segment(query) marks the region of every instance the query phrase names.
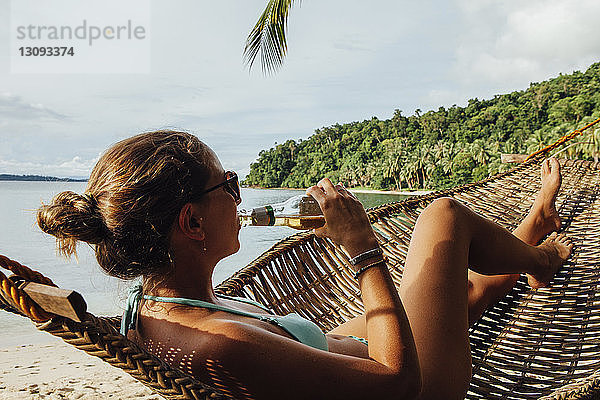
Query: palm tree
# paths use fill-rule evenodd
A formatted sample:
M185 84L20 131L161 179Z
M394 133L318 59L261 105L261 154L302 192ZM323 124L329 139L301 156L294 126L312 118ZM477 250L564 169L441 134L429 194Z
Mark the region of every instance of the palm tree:
M391 153L386 156L384 160L383 167L384 169L383 174L384 178L392 178L395 183L395 188L401 190L402 188L401 169L402 171L402 158L400 153Z
M274 73L282 64L287 51L286 31L289 11L295 0L269 0L268 4L247 38L244 50L244 59L246 64L251 68L257 56L260 53L261 66L264 73Z
M541 129L535 131L534 134L529 136L524 144L527 146L527 152L531 153L540 149L545 146L548 139L545 134Z
M469 145L469 152L472 157L478 164L485 165L487 164L491 156L489 150L486 148L485 143L482 139L477 139Z

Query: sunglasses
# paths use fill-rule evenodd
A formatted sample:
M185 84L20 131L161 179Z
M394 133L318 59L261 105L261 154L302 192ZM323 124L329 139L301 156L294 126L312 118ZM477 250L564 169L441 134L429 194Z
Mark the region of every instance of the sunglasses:
M203 191L194 197L198 198L204 195L221 187L234 198L236 205L239 205L241 202L241 191L239 182L238 177L236 173L232 171L226 171L225 174L225 181L221 183Z

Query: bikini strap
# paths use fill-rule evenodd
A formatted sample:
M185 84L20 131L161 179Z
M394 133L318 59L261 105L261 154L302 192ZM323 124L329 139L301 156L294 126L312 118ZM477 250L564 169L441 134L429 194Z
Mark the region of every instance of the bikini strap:
M148 300L185 305L210 309L218 311L222 311L242 316L249 317L265 321L272 322L273 317L244 311L218 305L200 300L194 299L171 297L164 297L144 295L143 298Z
M135 330L136 328L139 305L143 295L142 286L140 283L138 283L130 287L127 301L126 306L121 322L120 333L124 336L126 336L128 330Z
M242 297L233 296L229 296L222 294L218 294L217 292L216 296L225 299L241 302L259 307L260 308L269 313L272 313L272 310L260 303L250 299Z
M139 282L130 288L125 311L121 322L120 333L125 336L128 330L136 330L139 306L142 299L152 300L161 302L174 303L178 304L205 308L219 311L223 311L247 317L255 318L264 321L273 322L274 317L260 314L252 313L234 309L195 299L181 298L163 297L143 295L142 286ZM269 313L272 313L268 308L252 300L239 297L235 297L217 294L218 297L246 303L259 307Z

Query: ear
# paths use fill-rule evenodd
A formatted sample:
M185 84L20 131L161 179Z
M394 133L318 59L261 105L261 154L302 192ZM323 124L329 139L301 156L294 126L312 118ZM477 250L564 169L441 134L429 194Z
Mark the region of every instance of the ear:
M178 226L184 235L193 240L201 241L205 239L205 233L203 225L203 219L198 210L192 203L187 203L181 208L178 218Z

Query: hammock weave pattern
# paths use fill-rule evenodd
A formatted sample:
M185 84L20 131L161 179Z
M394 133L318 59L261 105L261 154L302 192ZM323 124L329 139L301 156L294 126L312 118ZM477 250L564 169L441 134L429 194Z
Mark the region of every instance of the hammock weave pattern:
M596 289L600 283L600 167L599 163L561 160L564 184L557 200L557 208L562 219L562 230L573 239L575 247L572 256L556 275L550 287L531 291L523 278L505 298L486 312L470 331L474 373L467 399L537 399L581 378L586 379L600 369L600 292ZM347 267L348 258L336 245L303 232L281 242L219 286L218 290L226 294L247 296L270 305L279 313L297 312L319 324L326 331L363 312L359 289ZM369 213L378 238L389 260L389 267L396 285L400 282L411 233L418 215L434 199L448 195L461 201L480 214L512 230L526 215L540 186L539 165L544 156L539 156L509 172L482 182L372 209ZM594 379L591 385L596 389L599 383ZM561 397L557 394L554 398L586 398L582 397Z
M473 358L473 376L467 399L600 399L600 267L600 162L560 160L563 174L563 184L556 203L562 222L562 230L572 238L575 246L572 256L556 275L550 287L531 291L523 278L506 297L487 311L469 331ZM348 257L340 247L305 231L283 240L218 286L215 291L223 294L247 297L265 304L280 314L295 312L315 322L326 331L363 312L358 285L348 268ZM39 328L61 337L67 342L124 370L165 397L171 399L213 399L230 397L227 388L215 388L169 366L119 334L120 317L110 318L96 317L88 313L81 323L45 313L18 287L22 280L51 284L48 279L5 257L0 257L0 266L11 270L17 275L7 279L0 271L0 308L33 318ZM547 152L542 152L509 171L479 182L370 209L368 214L389 262L389 267L395 283L399 284L412 230L419 213L436 198L450 196L461 201L480 214L511 230L515 228L527 213L540 186L539 167Z

